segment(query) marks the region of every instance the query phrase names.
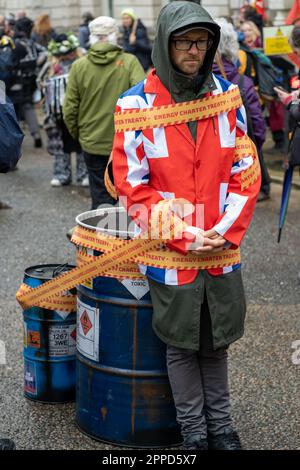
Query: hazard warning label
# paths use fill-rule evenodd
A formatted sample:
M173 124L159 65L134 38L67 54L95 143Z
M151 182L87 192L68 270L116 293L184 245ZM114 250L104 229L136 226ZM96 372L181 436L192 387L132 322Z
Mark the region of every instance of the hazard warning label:
M99 360L99 309L86 304L78 298L77 301L77 348L80 353L90 359L97 361Z
M27 346L33 348L37 348L37 349L41 348L41 341L40 332L38 331L27 330Z
M82 330L85 336L86 336L93 326L90 319L89 315L86 309L85 308L80 318L80 322Z
M142 299L149 291L149 285L147 280L134 280L126 279L121 281L120 281L127 290L138 300Z
M35 395L37 395L37 385L36 368L36 364L30 361L26 360L25 359L24 366L24 388L25 392Z
M76 354L76 324L69 325L57 325L49 327L49 356L72 356Z

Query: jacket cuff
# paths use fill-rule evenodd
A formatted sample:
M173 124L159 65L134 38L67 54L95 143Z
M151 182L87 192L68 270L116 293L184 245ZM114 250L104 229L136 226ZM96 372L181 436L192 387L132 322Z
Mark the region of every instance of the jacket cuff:
M182 239L174 240L166 243L167 247L184 255L185 255L190 251L189 249L192 244L196 240L196 236L200 229L196 227L190 226L185 228Z

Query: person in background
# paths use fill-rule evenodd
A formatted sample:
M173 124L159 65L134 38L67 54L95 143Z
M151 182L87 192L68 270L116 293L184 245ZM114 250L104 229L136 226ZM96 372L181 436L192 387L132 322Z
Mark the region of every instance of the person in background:
M5 17L4 15L0 15L0 37L3 37L5 34Z
M256 72L255 67L250 54L247 54L247 47L249 50L263 47L262 46L262 37L260 32L256 25L251 21L245 21L241 27L244 37L243 43L245 47L241 46L239 53L239 62L240 60L239 72L248 76L253 80L259 94L258 78ZM286 145L285 143L284 126L284 109L281 103L274 99L270 102L264 102L264 104L268 110L269 115L268 122L271 130L274 143L274 147L268 151L271 153L284 153Z
M139 60L143 67L145 72L150 68L151 64L151 52L152 48L148 36L146 28L140 19L137 19L135 14L133 10L129 8L122 10L121 16L123 31L123 47L124 51L132 54L136 56Z
M5 17L1 15L0 18L0 80L4 82L8 90L12 83L13 73L13 69L15 61L14 54L15 56L15 45L13 39L5 33Z
M37 87L36 82L38 68L47 60L47 54L46 50L34 42L31 38L31 34L33 26L33 21L27 17L17 20L15 27L15 33L13 38L15 46L14 55L14 67L12 83L11 87L7 91L9 97L14 104L18 119L24 119L28 125L31 134L34 140L34 145L37 149L42 146L42 143L39 126L33 102L33 95Z
M5 18L5 34L11 37L15 36L14 35L14 30L16 21L15 16L13 13L9 13Z
M244 34L244 44L250 49L256 48L258 47L262 47L262 39L261 34L258 28L253 21L245 21L241 26L241 30Z
M239 62L239 74L246 75L251 78L257 87L257 82L256 71L252 60L249 54L247 54L247 50L251 50L259 46L256 45L261 43L261 36L259 31L253 22L250 21L242 23L240 31L243 34L240 37Z
M50 40L55 40L57 36L56 30L52 27L51 20L49 14L43 14L38 16L34 24L33 31L31 36L34 41L47 49Z
M259 30L261 35L262 35L263 31L264 21L262 15L258 13L254 7L250 5L244 5L240 10L240 22L242 23L250 21L254 23Z
M283 89L275 87L274 89L278 95L280 101L285 107L289 114L289 127L288 131L291 139L289 147L290 153L289 151L290 164L300 165L300 129L299 125L300 121L300 91L299 89L289 92ZM291 45L293 50L297 55L300 59L300 26L298 25L293 28L289 41ZM299 76L300 78L300 71Z
M239 46L237 33L234 29L233 25L229 23L223 17L215 20L221 28L221 34L217 57L220 59L214 63L213 72L217 74L221 74L225 79L239 86L244 105L247 113L248 133L249 137L253 140L256 145L260 161L262 173L262 183L258 201L268 199L270 194L270 177L263 156L262 147L266 137L266 124L264 119L260 102L252 80L249 77L239 74L238 68L239 58Z
M80 47L85 50L88 50L90 46L89 41L89 37L90 33L88 25L94 18L91 12L86 12L82 14L82 23L79 28L79 37Z
M19 19L27 17L27 12L24 10L19 10L17 11L15 16L16 20L20 20Z
M48 137L47 151L54 157L53 170L53 177L50 182L51 186L56 187L69 185L72 181L72 176L71 153L76 152L76 183L82 186L89 186L86 166L84 160L82 151L78 141L74 140L70 134L63 120L62 109L69 72L72 65L81 55L79 47L79 42L77 38L74 34L70 33L68 35L64 34L58 35L55 40L50 40L48 47L50 58L48 70L41 79L40 84L45 96L46 119L45 117L44 127Z
M300 89L294 90L290 93L279 88L275 87L274 89L278 95L281 102L285 107L288 113L289 135L288 157L284 165L300 166L300 95ZM295 25L290 36L289 41L294 52L300 59L300 25ZM298 280L300 283L300 270L298 276ZM300 71L299 76L300 78Z
M136 57L123 51L117 44L118 29L116 20L110 17L101 16L89 23L91 45L88 54L75 62L70 71L63 109L64 120L72 137L78 139L84 152L85 161L88 170L92 203L92 209L96 209L100 204L114 204L114 200L107 192L104 183L104 174L112 148L114 132L114 107L119 96L124 91L141 80L145 77L142 67Z

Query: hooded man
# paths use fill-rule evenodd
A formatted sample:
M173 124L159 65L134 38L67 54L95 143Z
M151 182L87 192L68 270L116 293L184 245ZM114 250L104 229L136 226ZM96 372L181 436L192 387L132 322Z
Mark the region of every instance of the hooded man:
M116 132L113 149L113 173L117 191L140 228L145 228L145 209L149 220L158 206L166 207L166 199L185 198L195 210L181 237L167 242L167 248L161 252L161 259L171 251L173 256L166 257L164 266L146 263L139 268L148 277L153 305L153 328L159 338L167 344L167 368L185 449L207 449L233 450L240 449L240 441L231 424L227 366L227 347L243 335L246 306L240 267L239 246L252 217L260 185L260 170L255 147L246 134L246 117L237 86L212 73L212 66L220 35L220 28L200 5L185 1L177 1L164 6L159 15L152 57L155 68L148 77L120 97L115 118ZM148 108L146 112L133 114L131 109ZM143 126L139 121L148 120L153 124ZM234 105L226 102L229 96L233 97ZM127 124L123 128L120 120Z
M114 130L113 111L119 95L125 90L145 77L144 72L139 62L133 55L124 53L117 43L118 26L113 18L103 16L95 19L89 23L90 35L90 48L86 56L78 60L73 64L69 74L68 83L63 109L64 120L73 138L78 140L84 152L84 157L88 171L93 210L101 204L112 203L113 199L108 194L104 185L104 173L112 147Z

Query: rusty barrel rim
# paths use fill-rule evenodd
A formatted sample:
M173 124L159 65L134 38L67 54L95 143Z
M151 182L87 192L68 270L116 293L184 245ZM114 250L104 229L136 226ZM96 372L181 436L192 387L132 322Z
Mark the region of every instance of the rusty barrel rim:
M68 271L72 270L76 266L67 263L63 264L59 263L53 263L49 264L44 264L34 265L26 268L24 272L25 276L43 281L48 281L52 279L62 273ZM52 275L49 273L52 272ZM48 274L47 269L49 272Z
M130 449L130 448L137 449L170 449L174 447L178 447L182 445L183 443L182 437L180 441L180 442L169 445L138 445L122 443L115 441L111 440L103 439L95 435L90 433L83 428L78 422L76 419L75 423L79 430L85 435L94 440L98 442L102 442L108 444L110 444L116 447L120 447Z
M133 238L135 235L135 233L131 231L125 230L111 229L98 227L97 225L87 223L87 221L93 219L102 217L106 215L127 214L126 208L117 206L118 207L111 207L103 208L85 212L78 215L75 220L78 225L87 229L107 234L107 235L114 236L120 238Z

